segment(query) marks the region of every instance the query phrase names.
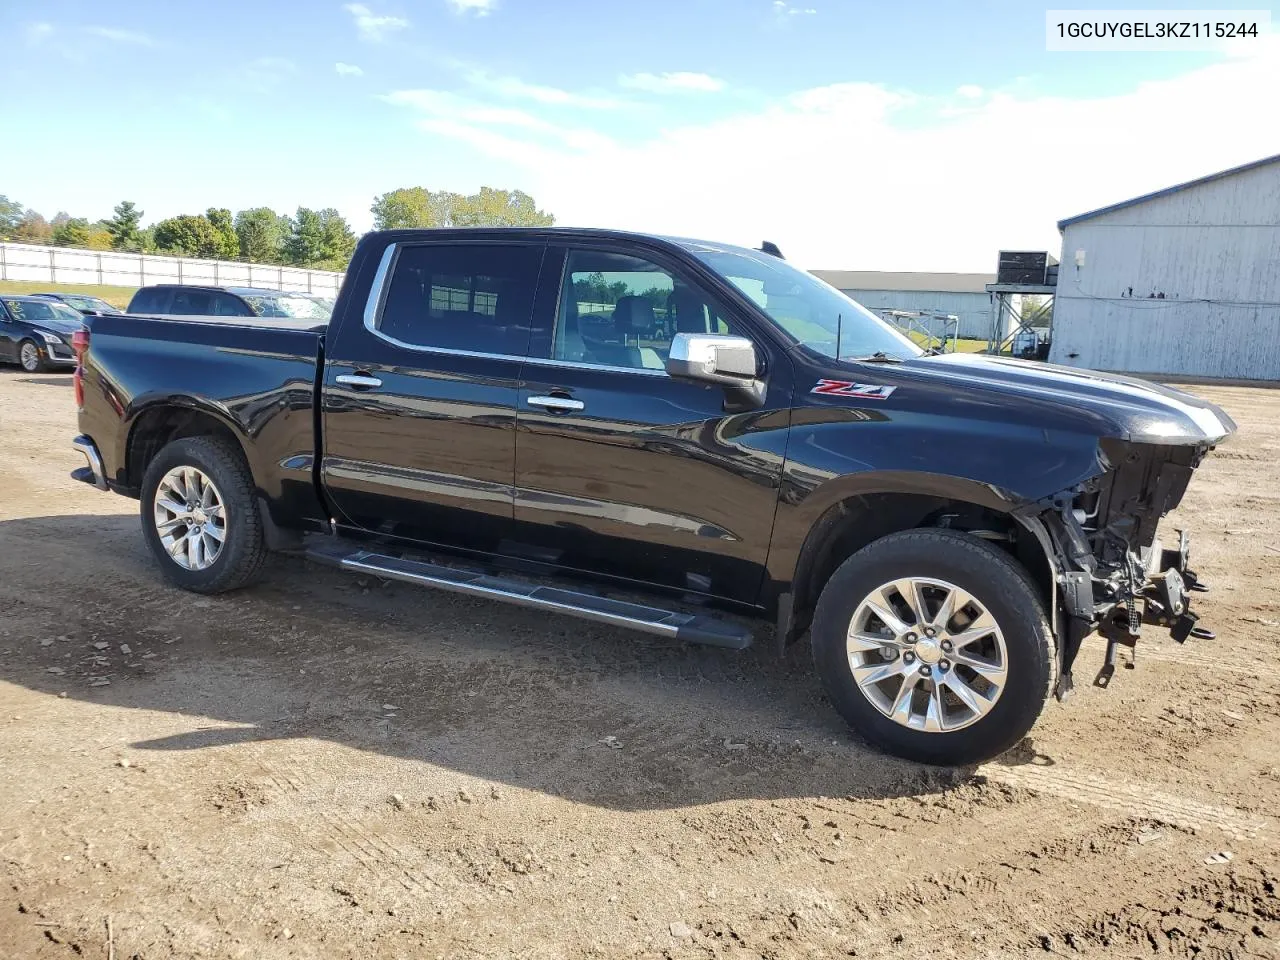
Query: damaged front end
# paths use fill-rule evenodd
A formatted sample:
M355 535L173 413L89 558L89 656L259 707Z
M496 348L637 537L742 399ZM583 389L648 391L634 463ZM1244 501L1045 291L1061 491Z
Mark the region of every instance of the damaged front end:
M1187 534L1179 532L1176 543L1166 547L1156 536L1160 519L1179 504L1194 472L1216 441L1173 445L1104 439L1100 442L1099 459L1103 470L1098 476L1041 504L1041 516L1057 559L1060 604L1058 630L1060 666L1057 697L1063 700L1073 688L1072 668L1083 641L1096 630L1107 642L1106 659L1094 683L1105 688L1114 674L1118 646L1135 647L1143 625L1163 626L1180 643L1193 636L1212 640L1214 633L1197 625L1197 615L1191 611L1191 594L1208 590L1189 567Z

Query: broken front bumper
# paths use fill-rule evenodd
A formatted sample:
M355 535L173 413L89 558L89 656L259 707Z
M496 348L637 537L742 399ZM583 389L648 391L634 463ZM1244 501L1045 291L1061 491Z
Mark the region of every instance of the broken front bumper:
M1096 631L1106 642L1105 660L1094 681L1096 686L1107 688L1114 674L1119 646L1135 648L1145 626L1164 627L1179 644L1190 638L1214 639L1214 633L1198 624L1199 616L1191 610L1193 594L1209 591L1189 565L1189 538L1180 530L1176 547L1166 549L1157 539L1150 548L1129 554L1129 574L1102 585L1088 572L1069 573L1061 576L1063 623L1059 632L1060 670L1056 696L1064 700L1074 687L1072 668L1084 639ZM1111 595L1100 601L1097 587L1102 586Z

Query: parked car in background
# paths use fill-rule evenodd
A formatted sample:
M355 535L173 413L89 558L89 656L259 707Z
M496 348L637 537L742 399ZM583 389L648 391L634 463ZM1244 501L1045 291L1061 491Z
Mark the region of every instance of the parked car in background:
M0 362L19 363L25 371L32 373L55 367L72 368L76 361L72 343L73 334L83 329L82 314L61 302L33 296L7 296L0 299Z
M144 287L138 290L130 301L127 313L155 316L193 316L260 317L328 321L334 304L320 297L298 292L248 287L177 285L162 284Z
M781 647L810 631L817 670L837 711L871 741L906 758L957 765L988 760L1029 732L1051 690L1065 697L1083 639L1098 631L1109 647L1099 684L1110 682L1118 645L1133 646L1144 627L1207 637L1189 608L1197 582L1184 536L1162 545L1156 530L1208 452L1237 428L1213 403L1143 380L1003 358L953 354L932 356L832 287L766 251L611 231L545 229L372 231L360 241L328 326L297 319L87 317L75 382L83 481L139 499L143 536L167 578L190 591L215 594L253 581L269 549L293 550L345 570L565 614L692 642L742 649L764 620ZM1119 710L1135 739L1144 736L1132 714Z
M82 294L75 294L47 292L30 295L38 298L52 300L63 303L84 315L110 315L119 314L123 312L108 302L100 298Z

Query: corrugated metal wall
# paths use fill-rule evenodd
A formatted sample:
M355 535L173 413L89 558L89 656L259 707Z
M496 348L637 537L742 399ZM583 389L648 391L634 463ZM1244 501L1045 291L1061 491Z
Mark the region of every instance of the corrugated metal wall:
M884 290L846 290L842 291L874 313L883 310L927 311L956 315L959 320L959 334L961 338L988 340L992 319L992 307L989 294L983 293Z
M1055 307L1051 361L1102 370L1280 381L1280 163L1273 163L1066 226ZM1075 265L1076 250L1084 250L1085 264L1079 271Z

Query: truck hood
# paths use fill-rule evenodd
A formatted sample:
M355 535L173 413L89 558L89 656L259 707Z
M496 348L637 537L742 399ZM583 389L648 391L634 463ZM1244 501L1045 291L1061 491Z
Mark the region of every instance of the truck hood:
M1172 445L1217 443L1237 430L1234 421L1216 405L1181 391L1136 378L1076 368L1016 359L957 353L913 358L895 366L902 375L902 382L924 380L965 393L968 397L1043 410L1047 407L1084 416L1102 428L1104 435L1134 442Z

